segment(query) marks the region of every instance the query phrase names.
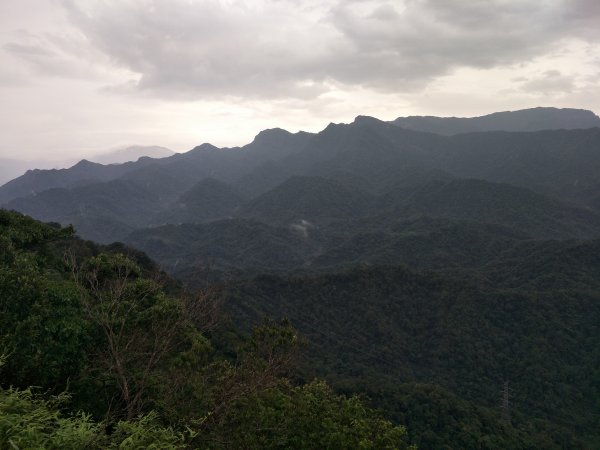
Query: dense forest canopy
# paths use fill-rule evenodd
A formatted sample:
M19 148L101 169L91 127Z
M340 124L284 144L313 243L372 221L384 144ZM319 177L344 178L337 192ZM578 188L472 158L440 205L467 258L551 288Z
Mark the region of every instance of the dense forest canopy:
M405 429L388 421L357 397L337 394L324 381L291 382L299 340L296 332L287 321L260 323L247 338L226 328L220 335L206 297L187 298L176 283L168 281L143 254L120 246L103 247L74 237L73 229L43 224L16 213L0 210L0 351L0 443L3 448L165 448L390 448L408 448Z

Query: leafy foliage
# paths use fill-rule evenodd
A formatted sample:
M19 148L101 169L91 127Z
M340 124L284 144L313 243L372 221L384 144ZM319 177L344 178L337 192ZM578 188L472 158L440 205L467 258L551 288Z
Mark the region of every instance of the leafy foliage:
M93 422L90 416L82 413L72 416L65 416L59 409L67 400L65 394L46 400L28 390L0 389L0 442L2 448L45 449L108 449L112 448L127 449L142 449L171 450L184 448L185 435L157 425L154 413L129 422L119 421L110 434L102 424Z
M292 375L299 341L294 329L287 323L264 322L247 338L238 338L232 343L216 350L209 336L213 332L205 313L211 310L206 296L176 297L165 292L160 276L148 277L153 266L142 254L131 252L141 264L121 253L122 245L100 248L72 237L72 230L41 224L16 213L0 212L2 259L0 267L0 304L4 312L0 326L0 341L4 354L0 368L0 448L121 448L125 449L228 448L305 448L310 445L339 443L348 448L406 448L404 428L396 427L355 398L347 399L334 393L323 383L295 387L287 377ZM56 252L68 249L64 259Z
M210 441L225 444L227 448L296 449L321 449L325 448L354 449L407 449L405 428L399 426L393 427L391 423L369 409L356 397L348 398L337 395L323 382L314 382L300 387L279 386L253 395L246 396L238 400L226 419L227 426L220 429L218 434L210 436Z
M567 287L509 289L466 274L419 273L402 268L375 267L354 270L344 273L301 278L264 276L228 287L223 293L225 305L238 321L256 321L265 316L287 316L309 343L303 363L305 377L324 376L336 387L355 392L379 390L392 391L397 383L417 382L438 384L466 401L495 411L495 423L499 420L498 403L503 382L509 379L512 390L511 402L515 427L523 432L540 419L546 424L541 429L555 429L554 441L544 448L559 448L563 439L577 441L572 430L587 443L598 441L596 422L597 389L594 384L594 369L598 364L600 305L596 279L592 288L574 281ZM382 399L388 413L398 418L399 404ZM535 440L543 435L522 440L535 448ZM413 425L413 429L422 430L424 425Z

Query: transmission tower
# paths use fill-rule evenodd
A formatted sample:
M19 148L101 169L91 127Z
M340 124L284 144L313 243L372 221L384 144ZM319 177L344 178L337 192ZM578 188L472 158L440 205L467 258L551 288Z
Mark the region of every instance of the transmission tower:
M510 423L510 393L509 382L505 380L502 391L500 410L501 410L501 417L503 421Z

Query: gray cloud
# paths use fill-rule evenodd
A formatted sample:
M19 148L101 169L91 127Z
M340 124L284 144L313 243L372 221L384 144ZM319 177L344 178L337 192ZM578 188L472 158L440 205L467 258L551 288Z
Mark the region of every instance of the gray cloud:
M15 33L16 40L3 44L2 49L12 57L25 63L35 75L68 78L75 78L89 80L102 78L106 73L107 57L90 45L86 38L79 33L42 33L36 34L22 29ZM0 76L0 85L2 85L3 76Z
M390 119L404 114L471 115L543 105L597 109L600 102L599 74L600 4L599 0L278 0L0 0L0 129L3 138L0 154L51 159L96 152L117 145L149 143L185 150L205 140L221 146L248 143L259 129L278 126L292 130L318 131L326 122L348 122L360 113Z
M566 39L597 39L600 10L597 0L555 0L544 2L536 0L408 0L403 4L397 1L338 0L327 2L283 0L246 1L121 0L117 1L88 2L85 8L78 2L64 1L71 21L83 33L91 49L104 53L112 63L137 74L134 80L111 88L113 92L128 92L177 99L228 98L314 98L335 88L351 89L359 87L387 92L408 92L420 89L436 78L460 67L488 68L527 61L550 51Z
M565 75L557 70L549 70L534 78L527 80L519 86L522 91L547 95L567 93L572 92L575 88L575 80L573 76Z
M36 57L53 57L54 53L49 50L44 48L37 45L30 45L19 43L9 43L4 46L5 50L11 53L25 58Z

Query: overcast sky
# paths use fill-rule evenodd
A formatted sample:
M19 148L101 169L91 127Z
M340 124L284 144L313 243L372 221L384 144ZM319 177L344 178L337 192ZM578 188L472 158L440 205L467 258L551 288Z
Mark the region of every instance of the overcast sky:
M182 152L204 142L227 146L247 144L260 129L276 127L317 132L331 122L348 122L361 113L387 120L406 115L472 116L537 106L578 107L600 112L600 0L587 0L224 0L0 0L0 157L54 159L81 157L106 149L129 144L161 145Z

